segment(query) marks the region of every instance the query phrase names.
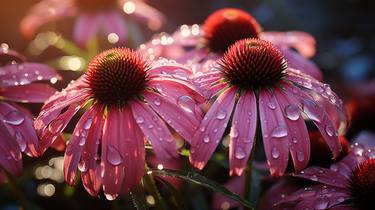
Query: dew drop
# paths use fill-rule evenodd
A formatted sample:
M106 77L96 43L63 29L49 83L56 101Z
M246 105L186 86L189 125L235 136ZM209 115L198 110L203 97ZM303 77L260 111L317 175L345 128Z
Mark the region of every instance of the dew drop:
M64 122L62 120L58 119L59 120L52 121L48 127L48 130L53 134L59 133L63 128L64 124Z
M208 143L210 142L210 139L208 135L206 135L205 137L204 135L203 142Z
M297 138L295 137L292 138L292 143L297 144L298 142Z
M81 139L80 137L79 144L80 146L84 146L86 141L86 137L82 137Z
M300 112L297 106L295 105L288 105L287 107L286 105L284 112L285 110L285 114L287 118L294 121L299 119L300 113Z
M274 159L275 159L279 158L280 154L279 149L275 147L273 147L271 151L271 154Z
M161 100L158 98L157 98L153 101L156 106L160 106L161 104Z
M240 160L245 158L246 155L243 149L239 147L239 148L236 149L235 153L235 157Z
M88 130L91 126L92 122L92 118L88 118L84 124L83 125L83 129L84 129Z
M15 138L19 146L21 152L24 152L26 149L27 145L25 140L21 132L17 131L16 130L15 137Z
M268 107L273 110L276 109L276 105L275 102L271 101L270 100L267 104Z
M88 168L86 162L82 160L81 160L78 165L78 167L79 171L84 172L86 172Z
M335 133L335 129L332 127L334 126L328 125L325 127L325 130L328 136L332 137Z
M314 174L311 178L312 181L318 181L318 177Z
M327 199L325 198L319 198L321 199L317 199L314 206L316 208L314 209L320 210L327 209L329 203Z
M149 124L148 127L150 129L152 129L154 126L151 124Z
M189 112L193 112L194 111L195 103L193 99L189 96L183 95L178 98L177 103L180 107Z
M3 122L11 125L19 125L23 123L25 119L24 115L20 112L16 110L13 110L9 112L4 116Z
M105 194L106 199L110 201L111 201L115 199L117 199L115 198L119 195L115 194Z
M144 123L144 118L140 116L138 117L136 117L136 121L139 125L140 124Z
M231 137L233 138L237 138L239 134L237 129L233 127L232 128L230 134Z
M287 136L288 134L287 128L284 126L279 126L275 128L274 128L271 134L271 136L277 138L281 138Z
M108 162L115 166L120 165L118 164L122 163L122 158L119 152L116 148L111 145L108 145L107 148L107 158Z
M216 115L216 118L220 120L225 119L226 115L227 115L225 111L223 110L219 110Z
M309 99L305 99L303 105L303 110L306 115L312 120L317 122L321 122L321 119L322 113L317 113L318 109L321 112L320 108L318 106L314 101Z
M204 132L205 131L205 127L203 126L201 126L200 129L201 132Z
M345 198L344 197L340 197L336 200L339 202L340 202L340 203L345 201Z
M305 157L304 153L300 151L298 151L297 154L297 160L300 162L304 161Z

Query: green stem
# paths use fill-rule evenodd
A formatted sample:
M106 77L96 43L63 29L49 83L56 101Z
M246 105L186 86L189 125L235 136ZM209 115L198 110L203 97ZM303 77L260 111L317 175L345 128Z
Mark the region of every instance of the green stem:
M153 175L149 173L148 173L143 177L144 183L144 184L149 193L154 197L155 201L155 209L160 210L166 210L167 208L167 207L160 194L155 182Z

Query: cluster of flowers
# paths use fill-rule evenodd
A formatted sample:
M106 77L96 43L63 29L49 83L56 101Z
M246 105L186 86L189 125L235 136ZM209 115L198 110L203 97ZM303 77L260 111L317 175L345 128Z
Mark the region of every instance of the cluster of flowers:
M315 54L315 40L305 32L265 32L250 14L241 10L229 8L217 11L209 16L202 25L184 25L172 35L164 33L155 36L150 42L143 44L135 51L127 48L117 48L106 50L93 58L82 76L58 92L46 84L32 83L43 80L55 81L60 78L55 71L44 65L26 62L25 58L4 45L0 49L0 129L0 179L4 179L4 172L19 175L22 170L22 152L34 157L42 155L47 149L63 139L63 131L74 115L83 113L76 125L65 151L64 164L65 181L74 186L78 168L84 186L91 195L97 196L102 189L109 200L114 199L121 193L127 194L131 188L139 184L143 175L147 156L145 146L150 144L155 155L162 162L179 157L179 149L176 144L176 136L185 140L189 145L191 165L200 170L204 168L225 135L229 134L229 175L237 177L241 184L256 144L263 144L269 172L274 177L282 177L290 166L294 172L283 178L266 193L262 209L354 209L367 208L375 193L375 163L371 146L364 146L356 143L343 154L338 131L346 122L346 116L342 101L323 80L321 72L309 58ZM75 40L82 46L96 33L98 26L117 34L120 40L126 40L124 22L119 13L120 9L146 21L151 28L158 28L164 20L158 12L140 1L118 1L88 0L66 1L44 0L33 8L21 25L23 34L30 37L44 24L62 17L79 14L74 33ZM327 168L309 165L312 155L309 131L306 121L314 125L335 159L342 159ZM32 113L13 102L44 102L41 112L33 121ZM291 180L296 177L312 181L296 184Z

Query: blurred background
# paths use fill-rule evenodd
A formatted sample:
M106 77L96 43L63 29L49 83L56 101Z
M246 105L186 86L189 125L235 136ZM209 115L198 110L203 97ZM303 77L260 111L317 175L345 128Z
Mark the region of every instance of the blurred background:
M250 12L258 21L266 31L279 31L302 30L311 34L317 39L317 53L313 59L325 74L326 80L339 95L343 97L352 118L352 125L347 134L350 138L363 129L374 131L375 121L375 21L374 6L370 0L282 0L148 0L147 3L160 10L167 18L167 23L159 32L165 31L171 33L183 24L200 24L211 12L224 7L236 7ZM81 184L74 188L66 186L63 182L63 175L61 170L62 158L63 153L51 151L37 161L26 158L24 166L33 161L33 168L25 168L24 175L20 180L22 190L26 192L27 198L31 200L36 204L35 209L82 209L82 205L87 209L127 209L120 205L129 201L121 199L113 202L91 198L84 190ZM33 61L45 62L62 55L62 52L55 48L48 48L39 55L32 54L28 49L30 41L22 38L19 32L19 24L21 20L33 4L40 2L37 0L0 0L0 43L6 43L12 48L24 54ZM0 194L0 210L9 210L18 209L14 199L8 188L1 187ZM67 39L72 39L73 18L60 21L52 26ZM63 73L67 81L56 84L58 88L65 86L70 80L78 77L79 73L67 71ZM145 41L153 36L151 32L141 29L145 36ZM35 105L31 107L36 113L39 106Z

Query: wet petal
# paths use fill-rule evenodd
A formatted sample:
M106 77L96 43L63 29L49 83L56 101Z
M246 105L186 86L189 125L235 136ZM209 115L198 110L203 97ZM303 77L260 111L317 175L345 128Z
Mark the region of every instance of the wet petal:
M265 90L261 90L259 98L259 111L264 147L270 170L271 175L275 176L279 176L283 175L285 170L287 166L289 155L289 135L287 125L284 118L283 113L278 104L275 97L269 91Z
M176 144L173 137L165 124L153 110L145 104L141 102L134 101L131 106L133 115L138 125L148 140L151 141L152 147L158 157L162 158L169 158L178 156Z
M311 180L312 181L319 182L323 184L334 186L341 188L347 187L348 183L346 177L345 177L339 173L333 171L322 167L317 166L313 166L308 168L307 168L302 171L298 173L293 174L293 176Z
M1 97L3 97L7 100L11 100L11 101L27 103L28 102L33 103L44 102L49 97L54 94L56 90L49 85L45 84L28 84L30 85L16 86L8 87L0 89L0 93Z
M190 154L190 163L195 167L201 170L206 164L215 150L220 141L221 140L233 110L235 101L236 89L232 87L226 90L220 95L206 114L199 127L196 131L193 138L191 145Z
M237 103L233 117L231 130L230 137L230 149L229 153L230 167L230 173L231 175L235 174L240 176L245 168L253 147L257 124L257 101L255 95L252 91L245 91L241 96Z
M17 176L21 175L22 171L22 155L18 146L16 142L14 139L3 121L2 116L0 116L0 166L6 170L10 173Z
M199 125L201 119L195 117L194 113L194 109L190 110L187 107L179 105L168 100L164 97L158 94L151 92L147 92L143 95L148 103L167 123L170 126L186 140L189 142L191 141L193 133ZM190 108L194 108L196 104L192 104Z

